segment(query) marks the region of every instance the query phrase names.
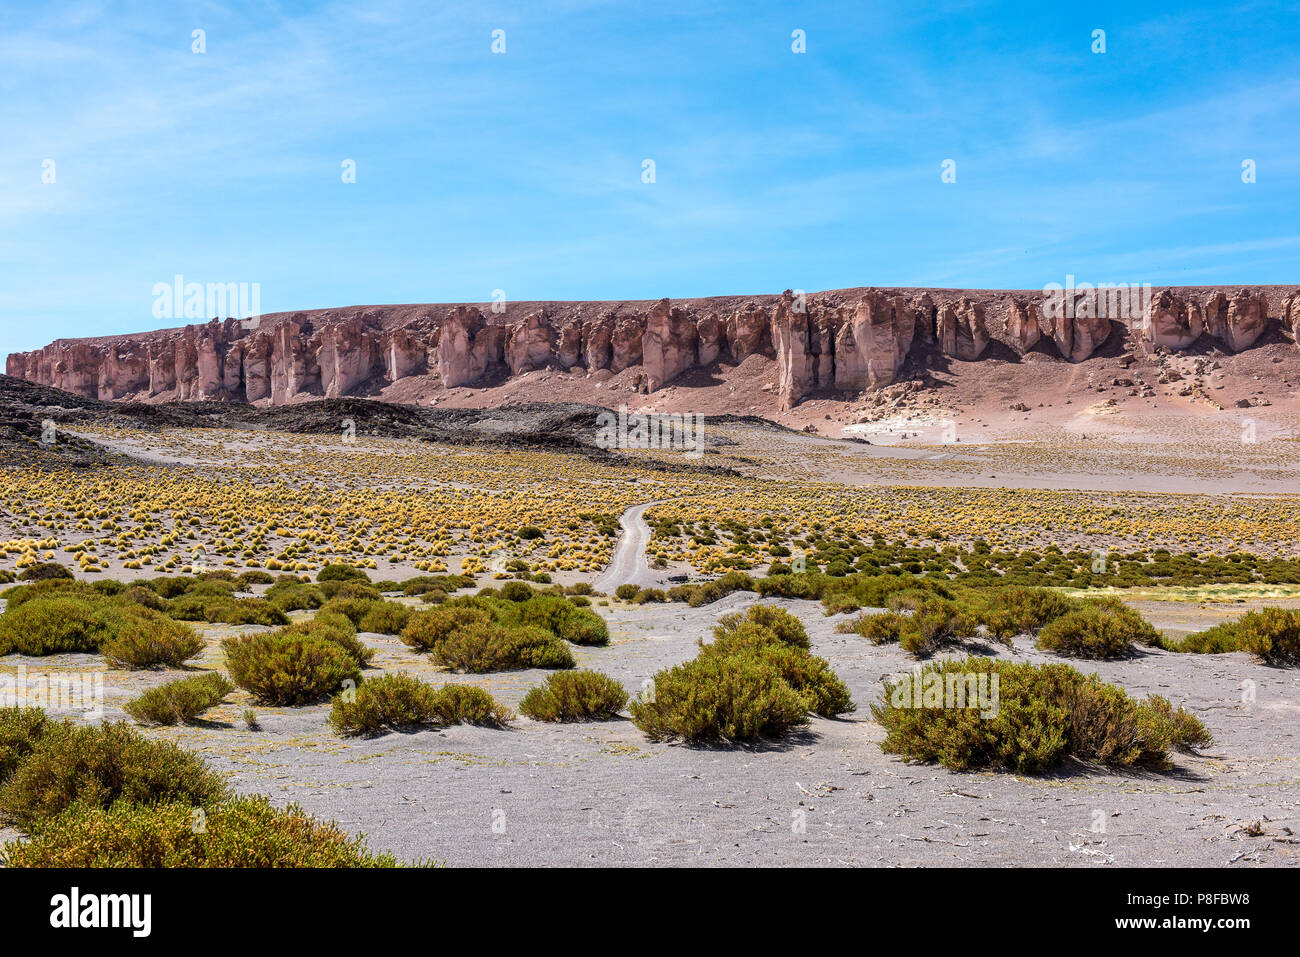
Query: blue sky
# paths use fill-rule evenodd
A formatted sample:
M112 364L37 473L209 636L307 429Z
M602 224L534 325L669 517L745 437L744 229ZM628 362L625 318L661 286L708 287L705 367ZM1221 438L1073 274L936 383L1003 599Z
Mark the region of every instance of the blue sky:
M499 288L511 299L622 299L756 293L866 285L1039 288L1073 273L1081 282L1300 283L1300 5L1279 3L1151 4L973 3L454 2L238 3L16 3L0 14L0 353L33 348L59 337L141 331L165 324L151 315L155 282L258 282L263 312L357 304L486 300ZM1242 160L1256 161L1257 182L1242 183ZM505 30L506 54L492 54L492 31ZM206 31L206 53L192 53L192 30ZM805 30L807 53L791 52L793 30ZM941 182L943 160L956 161L956 183ZM342 183L343 160L356 161L357 182ZM1094 29L1105 29L1106 53L1092 53ZM654 159L656 182L642 183L642 160ZM44 160L54 159L55 183L42 183Z

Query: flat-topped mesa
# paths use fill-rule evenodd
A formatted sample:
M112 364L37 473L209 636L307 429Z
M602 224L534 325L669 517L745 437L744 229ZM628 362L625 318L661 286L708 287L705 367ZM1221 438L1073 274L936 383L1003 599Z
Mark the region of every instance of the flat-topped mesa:
M34 352L10 354L8 374L93 398L136 401L227 400L277 405L313 397L376 394L392 383L419 378L429 390L484 386L542 369L615 374L639 368L634 381L646 393L661 390L692 369L743 363L754 355L775 362L779 406L786 411L811 394L856 393L893 384L909 363L916 370L934 362L979 362L998 341L1003 359L1036 351L1073 362L1085 361L1114 336L1133 335L1132 347L1188 349L1199 343L1240 351L1256 343L1269 327L1270 300L1261 290L1163 289L1134 308L1131 296L1118 316L1109 292L1074 290L1054 296L1028 292L889 290L871 288L810 294L629 303L556 303L377 307L278 314L253 320L220 320L152 333L95 339L60 340ZM1293 335L1300 330L1300 291L1273 287L1281 326Z

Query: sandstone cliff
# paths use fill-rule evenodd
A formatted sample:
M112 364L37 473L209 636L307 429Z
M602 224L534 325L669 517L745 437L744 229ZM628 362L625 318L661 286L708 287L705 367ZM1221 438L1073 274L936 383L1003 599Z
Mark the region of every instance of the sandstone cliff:
M1300 325L1300 294L1292 287L1267 287L1273 296L1260 289L1160 289L1140 310L1119 310L1100 293L1068 291L1053 301L1036 292L855 289L813 294L640 302L365 307L272 315L255 320L214 319L204 324L137 335L58 341L37 351L8 355L7 374L93 398L136 401L229 400L276 406L306 398L367 394L399 380L425 376L433 388L458 388L547 368L614 373L637 367L642 390L656 392L692 369L761 356L774 361L780 408L789 409L810 393L867 391L894 383L906 364L980 360L996 342L1013 356L1036 352L1068 362L1082 362L1114 338L1127 338L1129 348L1246 350L1275 324L1293 336Z

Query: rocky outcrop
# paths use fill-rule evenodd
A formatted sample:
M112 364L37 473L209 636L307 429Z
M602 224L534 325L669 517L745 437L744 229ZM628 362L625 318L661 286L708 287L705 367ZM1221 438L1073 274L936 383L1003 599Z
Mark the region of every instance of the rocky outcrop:
M966 296L958 300L945 302L937 311L936 334L939 345L944 354L965 361L973 361L979 358L991 340L986 326L983 307Z
M984 359L994 338L1019 355L1040 349L1080 363L1096 353L1124 324L1112 319L1111 291L1077 289L1058 295L859 289L812 294L627 303L542 303L358 308L281 314L254 320L219 319L155 333L56 342L36 351L8 356L8 374L93 398L136 401L227 400L277 405L314 397L377 394L388 385L414 377L427 377L430 388L475 387L541 369L569 370L572 375L618 375L632 369L631 384L652 392L666 387L693 368L774 360L780 407L789 409L812 394L880 389L898 381L910 363L913 374L940 355L967 362ZM1152 346L1186 350L1205 336L1235 351L1253 346L1269 327L1269 300L1261 290L1163 289L1131 320L1134 334ZM1300 291L1290 286L1277 314L1288 331L1300 332Z
M1164 289L1152 299L1143 316L1141 327L1141 335L1149 344L1176 350L1187 349L1203 335L1219 341L1231 351L1239 352L1253 345L1267 329L1269 318L1269 303L1266 295L1241 288L1230 297L1220 290L1212 294L1201 303L1194 297L1185 297L1170 289ZM1281 317L1284 325L1289 322L1286 311L1293 298L1283 305Z
M1189 304L1170 290L1164 289L1152 299L1144 313L1142 321L1142 334L1151 344L1175 350L1184 349L1193 344L1205 331L1204 316L1200 306L1194 303Z
M1072 362L1081 362L1093 355L1110 337L1112 330L1110 315L1114 310L1107 307L1107 299L1094 291L1072 291L1045 298L1041 313L1040 329L1043 335L1050 337L1061 355Z
M1224 339L1229 348L1235 352L1239 352L1253 345L1266 329L1268 321L1268 301L1264 295L1251 292L1245 289L1241 289L1229 300Z
M1300 343L1300 292L1287 298L1281 311L1281 318L1284 328L1288 329L1295 340Z
M660 300L651 310L642 339L642 352L647 391L655 391L697 364L697 348L698 336L696 325L683 310L672 308L667 298Z
M1004 329L1003 341L1020 355L1024 355L1035 347L1042 337L1044 323L1041 306L1036 302L1016 298L1009 302L1003 319Z

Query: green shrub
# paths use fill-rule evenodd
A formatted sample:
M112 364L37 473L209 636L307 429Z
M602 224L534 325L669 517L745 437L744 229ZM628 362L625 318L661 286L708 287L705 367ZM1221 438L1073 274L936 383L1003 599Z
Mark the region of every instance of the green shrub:
M170 616L179 620L242 625L249 624L272 626L287 624L289 620L285 613L273 603L261 598L236 598L230 591L215 587L218 583L204 583L191 589L181 596L172 600L167 610Z
M614 717L627 705L628 695L622 685L605 675L591 670L559 671L551 675L540 685L531 689L520 702L520 712L538 721L563 722L606 720Z
M509 710L498 705L484 689L463 685L448 685L435 689L411 675L399 672L364 681L355 692L335 696L328 721L336 731L344 736L377 734L387 731L430 725L465 723L493 726L499 726L512 719Z
M1240 650L1256 655L1261 661L1274 666L1289 666L1300 662L1300 611L1292 609L1267 608L1259 611L1248 612L1236 621L1222 623L1204 631L1189 635L1181 641L1170 645L1173 651L1196 653L1221 653Z
M867 607L890 607L890 600L896 593L920 591L941 599L952 599L954 595L951 589L945 585L933 580L906 575L865 575L856 573L838 579L824 581L822 601L828 615Z
M30 754L49 723L44 711L40 708L0 707L0 786L6 781L22 761Z
M339 599L363 599L371 601L381 600L382 595L379 589L369 582L349 581L340 584L329 597Z
M295 581L276 582L262 597L281 611L308 610L320 608L327 600L321 590L314 586Z
M107 808L79 806L40 824L31 840L13 842L3 847L8 866L20 868L326 868L391 867L397 865L391 855L371 853L360 836L354 838L332 823L318 821L293 803L279 811L263 796L237 798L213 805L202 813L202 827L196 827L196 809L184 803L147 807L118 803Z
M751 741L764 737L778 737L807 723L807 701L781 677L775 669L752 654L705 654L656 674L651 694L633 699L629 706L634 723L653 741L680 738L689 742L717 740L732 741Z
M364 644L357 636L357 632L350 619L340 613L324 608L311 619L294 622L275 633L284 636L310 636L330 641L348 654L360 668L366 668L376 652Z
M755 589L762 597L779 597L812 600L821 600L829 579L827 575L817 572L792 573L790 567L776 563L769 567L767 577L755 580Z
M505 600L516 602L523 602L528 600L533 597L534 591L530 586L523 582L515 581L504 583L500 590L500 596Z
M1222 654L1241 650L1239 643L1239 635L1235 628L1230 627L1231 623L1225 623L1200 632L1189 634L1180 640L1164 640L1163 645L1167 650L1184 653L1207 654Z
M356 625L361 632L397 635L403 631L413 613L411 608L398 602L382 600L373 603Z
M412 578L400 583L400 589L405 595L412 596L422 595L436 590L448 594L463 588L472 586L474 582L473 576L465 575L424 575Z
M1079 608L1081 603L1049 589L1015 586L989 588L973 594L972 599L979 622L987 627L991 636L1003 642L1008 642L1017 635L1036 632L1045 625Z
M230 676L237 685L253 694L259 702L274 705L296 705L310 703L334 692L346 681L358 681L361 677L360 666L353 656L333 641L315 635L277 632L227 638L221 642Z
M544 534L543 530L535 526L529 525L525 525L520 528L517 534L520 539L525 540L532 540L542 538Z
M481 609L462 605L445 605L438 608L412 615L400 635L403 642L419 651L433 651L454 632L471 625L491 622L492 617L490 613Z
M138 585L127 586L119 593L121 598L125 601L140 605L155 611L166 612L168 608L168 601L148 587ZM96 585L102 584L98 581Z
M755 582L749 575L736 571L731 571L712 581L686 585L675 586L667 592L668 600L685 602L692 607L701 607L719 600L736 591L755 591Z
M810 648L810 641L805 628L798 618L784 609L771 605L754 604L743 613L732 613L721 617L714 629L714 636L720 639L747 623L766 629L781 643L805 649Z
M1034 665L971 657L928 664L887 682L880 702L872 705L872 714L887 732L881 750L925 763L937 762L955 770L983 768L1031 773L1051 768L1069 757L1116 767L1136 766L1167 769L1169 749L1186 750L1211 744L1210 734L1199 720L1181 708L1176 711L1163 697L1134 702L1121 689L1062 664ZM976 696L980 679L985 680L983 701Z
M140 669L158 666L179 667L186 661L200 654L204 648L204 639L190 627L157 612L142 607L124 611L112 637L101 644L100 649L110 667Z
M824 717L832 717L855 710L848 688L835 674L826 660L809 652L807 635L801 623L791 614L773 606L754 605L743 615L733 614L722 617L714 628L714 641L710 644L701 643L701 655L752 655L761 664L772 669L806 700L806 710Z
M577 644L598 646L607 644L609 636L606 624L600 616L589 609L580 608L567 599L553 594L537 594L521 602L513 603L500 611L496 618L504 624L519 623L543 628L564 639Z
M339 582L358 581L370 582L369 575L363 569L345 564L327 564L317 574L317 582L335 581Z
M190 588L197 584L199 580L194 578L177 576L159 576L152 579L141 579L132 583L152 590L164 599L174 599L184 594Z
M7 600L7 610L13 610L26 602L38 598L61 597L77 597L97 603L106 597L103 592L84 582L65 579L49 579L22 585L18 585L5 590L0 596Z
M615 597L624 601L630 601L636 595L639 590L637 585L630 583L627 583L617 586L614 593Z
M433 701L434 720L442 725L469 724L498 728L514 718L513 712L497 703L487 691L476 686L461 684L445 684L437 689Z
M0 615L0 654L16 653L33 656L41 656L71 652L96 652L102 643L111 637L123 616L119 607L108 604L106 599L53 595L25 601Z
M268 572L258 569L252 569L243 572L238 575L236 579L237 586L245 590L252 585L273 585L276 581L276 577Z
M667 601L667 595L663 590L656 588L641 588L632 596L631 603L639 605L650 603L662 603Z
M22 572L21 579L34 582L55 579L71 579L75 577L69 568L57 563L49 562L45 563L36 563L29 566Z
M225 783L196 756L168 742L150 740L123 723L84 727L63 722L48 724L32 752L25 757L0 790L0 817L27 830L75 804L104 808L118 801L141 805L178 802L201 808L225 796Z
M332 598L322 606L321 611L343 615L349 619L354 627L359 627L362 620L381 599L366 597L345 596L341 595Z
M898 642L903 650L918 658L929 657L943 648L968 641L977 635L978 621L974 612L951 600L930 592L913 590L899 591L891 594L887 600L892 611L862 615L849 627L876 645ZM911 614L901 614L902 609L910 610Z
M1161 635L1136 612L1119 603L1087 600L1078 608L1050 622L1038 633L1037 647L1068 657L1087 659L1112 659L1133 656L1135 642L1157 646L1161 644Z
M545 629L528 625L507 628L492 622L476 622L456 630L432 649L437 662L458 671L474 673L535 668L552 669L573 668L575 663L566 643Z
M149 690L125 704L124 709L130 716L144 724L171 725L190 722L203 712L219 704L235 687L220 673L212 672L175 680Z

